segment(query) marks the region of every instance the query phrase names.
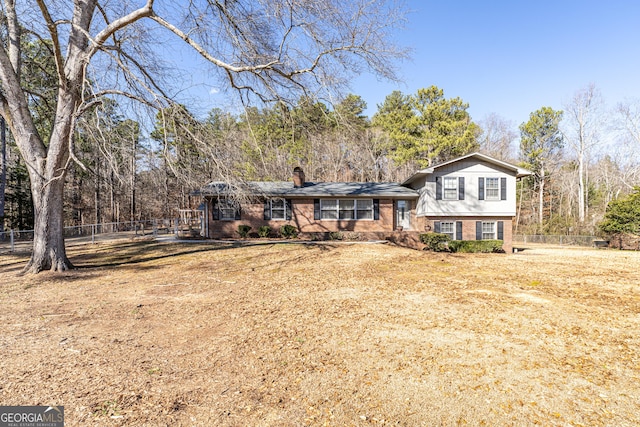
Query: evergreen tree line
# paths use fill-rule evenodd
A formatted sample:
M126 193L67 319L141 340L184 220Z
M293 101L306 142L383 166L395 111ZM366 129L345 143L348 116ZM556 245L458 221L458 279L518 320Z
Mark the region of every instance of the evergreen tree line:
M590 86L578 92L563 111L544 107L530 114L529 120L517 126L494 114L474 123L468 112L469 105L459 98L446 98L442 89L432 86L410 94L391 92L370 119L365 115L366 105L360 96L350 94L333 106L308 98L302 98L294 105L278 103L259 108L250 106L238 114L214 108L205 119L196 118L184 105L175 105L157 113L152 131L144 132L139 122L126 117L120 105L113 99L104 99L79 120L74 139L72 162L66 179L65 212L67 225L75 225L177 217L177 209L197 206L199 198L192 193L210 181L224 181L234 185L253 180L290 180L293 167L303 167L308 181L330 181L401 182L418 169L478 150L502 160L518 164L531 170L533 174L518 185L518 233L595 234L610 202L625 197L640 183L640 108L631 101L607 112L596 87ZM6 150L5 228L28 229L33 225L33 211L26 167L8 134ZM52 112L47 110L46 93L40 90L38 99L39 124L45 136ZM38 88L47 88L44 72L38 81L36 70L29 77ZM55 65L45 62L38 66L44 70Z

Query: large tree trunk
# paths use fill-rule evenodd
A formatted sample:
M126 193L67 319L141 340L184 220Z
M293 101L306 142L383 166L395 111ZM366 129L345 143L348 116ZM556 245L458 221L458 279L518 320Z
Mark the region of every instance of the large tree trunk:
M50 137L46 145L39 134L30 111L26 93L22 89L20 78L20 31L14 1L5 1L10 43L8 52L0 45L0 80L2 87L0 102L3 117L7 120L29 172L35 215L33 252L24 272L36 273L44 270L61 271L68 270L72 265L66 255L63 231L63 189L68 160L70 156L69 147L75 117L80 103L87 57L88 31L96 4L96 0L75 1L66 59L62 55L61 44L54 24L44 2L38 3L44 18L49 25L58 76L58 90L55 115Z
M64 215L63 206L64 184L70 156L70 145L76 113L80 104L87 57L87 48L89 41L87 34L96 4L96 0L86 0L75 2L66 60L62 58L57 32L52 32L58 69L59 82L54 123L47 147L38 135L29 112L24 95L13 97L16 101L16 112L24 115L22 123L26 123L32 132L15 134L21 153L32 155L27 162L30 175L35 217L34 232L34 244L31 258L24 270L25 272L36 273L44 270L64 271L74 267L67 257L64 241ZM14 80L8 87L16 88L20 87L19 82ZM12 80L16 76L8 75L6 80ZM44 14L48 16L48 12L41 6Z
M72 123L73 111L67 112L66 116L58 115L67 119L57 121L47 148L39 140L36 132L29 132L22 128L11 128L19 146L24 147L33 147L31 151L23 150L31 156L24 156L30 178L34 212L34 236L33 251L30 259L23 272L36 273L44 270L63 271L70 269L72 265L66 255L63 232L64 223L63 218L63 193L67 162L69 155L69 137ZM66 108L73 110L74 100L69 96L66 103Z
M24 271L30 273L37 273L44 270L59 271L65 271L73 267L66 254L64 239L63 198L64 178L46 182L42 179L32 185L32 191L35 211L34 240L32 255ZM32 183L35 177L31 176Z
M77 91L66 91L61 89L58 97L57 120L50 139L46 157L39 159L28 168L31 182L31 189L33 198L35 219L34 228L34 243L31 258L23 271L31 273L37 273L44 270L59 271L65 271L74 267L67 257L64 241L64 220L63 201L65 177L69 155L69 143L76 103L78 98Z

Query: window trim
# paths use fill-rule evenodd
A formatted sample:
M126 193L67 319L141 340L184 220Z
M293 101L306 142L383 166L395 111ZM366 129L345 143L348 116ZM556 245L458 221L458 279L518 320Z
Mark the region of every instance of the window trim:
M282 198L275 198L269 200L269 206L270 218L271 220L280 221L286 221L287 219L287 204L286 199ZM274 208L273 203L275 201L281 201L282 203L282 207ZM282 217L275 217L274 215L274 211L280 212L281 210L282 214Z
M503 176L481 176L478 180L478 200L487 201L506 201L508 197L507 192L507 177ZM488 180L498 180L497 188L488 188ZM489 190L497 190L497 194L491 197L488 197Z
M234 202L228 199L222 198L218 198L215 203L214 208L217 212L217 220L222 221L238 221L241 214L241 210L239 206ZM224 213L234 212L232 216L225 216Z
M338 219L343 220L353 220L357 219L356 206L356 199L339 199L337 205Z
M485 182L484 189L485 193L484 196L484 200L491 201L497 201L501 200L501 186L500 177L485 177ZM495 182L498 186L491 188L489 186L489 182ZM495 195L490 196L489 191L495 191Z
M458 200L459 191L459 187L458 183L459 183L458 177L454 177L444 176L443 179L442 196L442 200ZM447 182L455 184L451 187L447 187ZM449 191L454 196L447 196L447 191Z
M354 212L355 212L356 220L374 220L374 204L373 199L354 199L355 203ZM359 218L358 212L366 212L368 217L370 212L370 218ZM363 210L360 206L362 205L358 202L370 202Z
M339 199L320 199L320 204L319 208L320 214L320 220L338 220L339 212ZM335 218L324 218L324 212L331 212L335 213ZM326 207L327 202L335 203L335 206L331 207Z
M463 233L463 225L464 221L455 220L448 220L446 221L434 221L434 232L437 233L447 234L453 240L464 240ZM441 223L452 223L453 225L451 233L447 232L443 233L441 229Z
M461 201L465 200L465 176L453 176L443 175L441 176L436 176L435 182L436 186L435 199L441 201L445 201L449 202L454 201ZM447 183L451 186L448 186L444 183Z
M456 240L456 221L440 221L440 233L449 235L450 239L452 240ZM451 225L451 230L450 232L446 231L444 231L443 227L446 223L446 225Z
M267 198L264 200L263 213L263 220L268 221L274 220L275 221L291 221L293 213L292 210L292 203L291 199L280 197L275 197L273 198ZM273 202L276 201L282 201L282 207L274 207ZM277 217L274 218L274 212L278 213ZM279 214L282 210L283 212L281 215Z
M320 216L319 220L326 221L371 221L375 220L375 203L374 199L344 198L339 198L335 199L331 198L332 199L319 199L319 210ZM340 209L341 202L353 202L353 209ZM354 218L340 218L342 212L352 212ZM335 218L326 218L322 215L326 212L332 212L335 214ZM359 209L363 205L358 203L363 201L367 201L369 205L366 209ZM359 212L367 212L367 217L363 218L358 215ZM326 207L327 202L335 205L335 206Z
M482 221L482 240L496 240L497 238L497 221ZM490 232L485 231L485 225L491 225L492 231ZM485 237L485 234L488 234L491 233L491 237Z

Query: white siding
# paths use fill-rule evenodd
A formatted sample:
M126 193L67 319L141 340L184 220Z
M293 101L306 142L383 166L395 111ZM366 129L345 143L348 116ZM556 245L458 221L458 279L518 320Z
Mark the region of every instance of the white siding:
M472 158L468 158L436 169L433 173L411 185L421 193L417 205L417 216L446 216L450 215L465 216L516 216L516 181L515 172L500 168L492 164ZM464 177L465 184L464 193L464 200L436 200L436 177ZM506 200L479 200L479 177L485 178L506 178Z

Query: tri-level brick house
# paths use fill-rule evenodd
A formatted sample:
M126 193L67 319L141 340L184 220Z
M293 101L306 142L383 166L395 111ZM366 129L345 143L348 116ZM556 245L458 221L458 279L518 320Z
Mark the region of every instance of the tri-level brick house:
M249 182L243 192L250 195L247 202L238 203L237 198L230 197L231 189L224 183L214 181L201 190L205 203L206 226L205 235L210 238L228 238L237 237L238 224L250 225L254 231L265 224L277 231L282 225L290 224L297 228L301 236L321 238L332 232L353 232L367 238L416 241L418 234L431 231L449 234L453 240L499 239L504 241L504 248L508 253L512 248L512 225L516 212L516 180L532 174L525 169L480 153L473 153L418 171L402 183L367 183L307 182L301 169L295 168L291 182Z

